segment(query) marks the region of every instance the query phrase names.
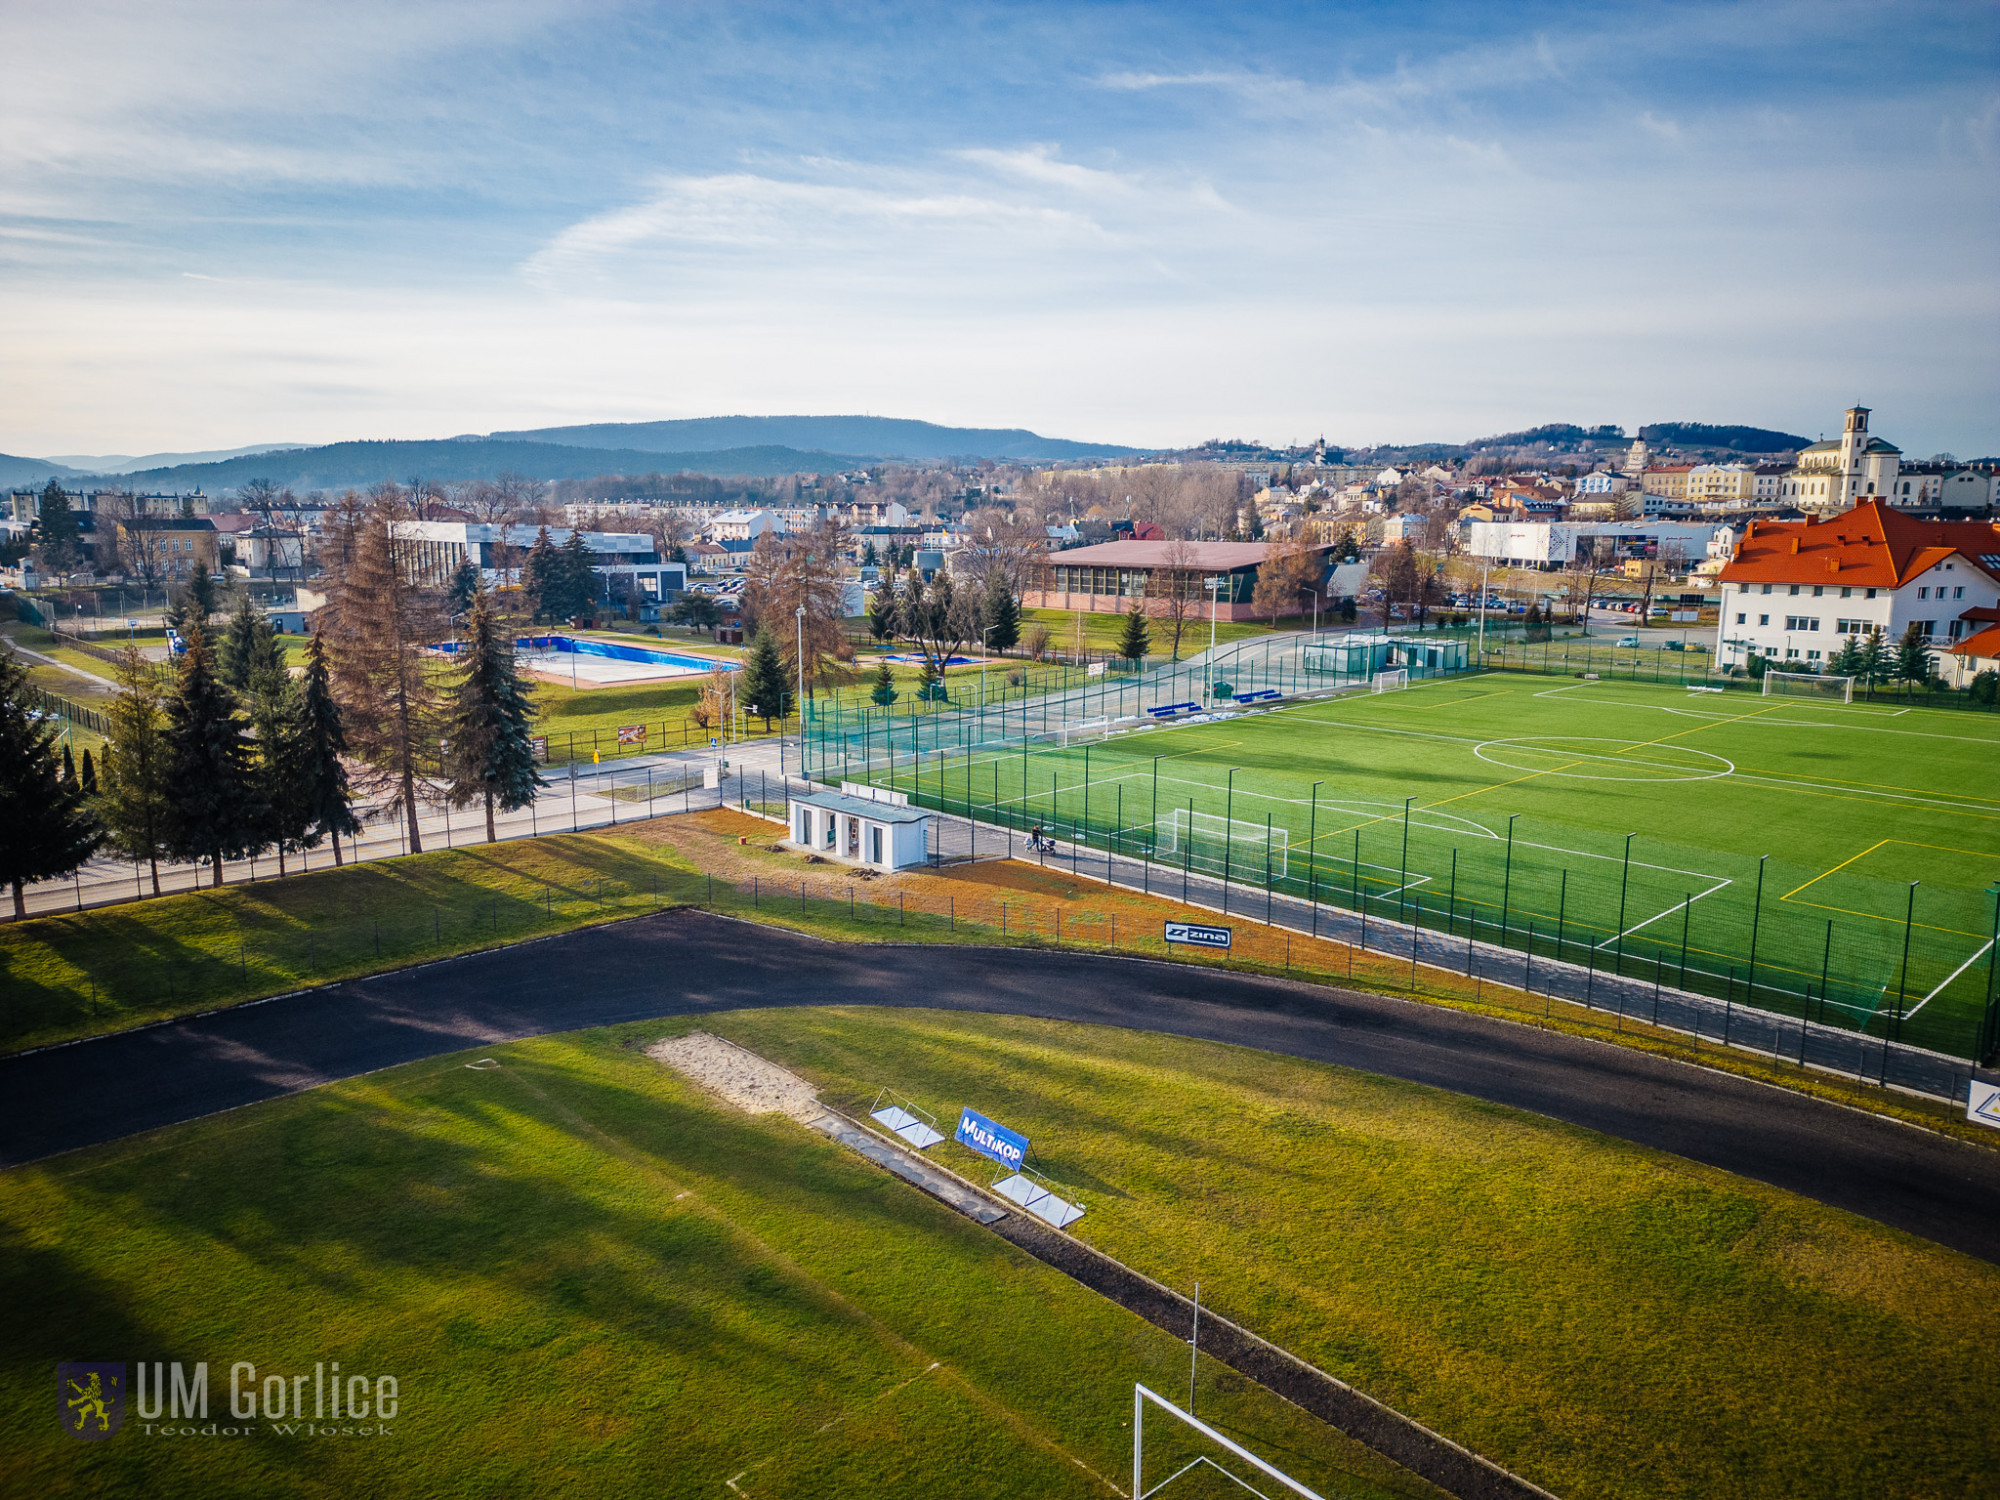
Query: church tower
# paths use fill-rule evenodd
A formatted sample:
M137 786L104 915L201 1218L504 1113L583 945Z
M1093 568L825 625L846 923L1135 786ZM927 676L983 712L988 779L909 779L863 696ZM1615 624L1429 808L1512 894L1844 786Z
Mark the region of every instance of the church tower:
M1860 487L1859 481L1869 442L1868 427L1869 408L1855 406L1846 411L1840 449L1839 500L1834 509L1844 511L1852 506Z

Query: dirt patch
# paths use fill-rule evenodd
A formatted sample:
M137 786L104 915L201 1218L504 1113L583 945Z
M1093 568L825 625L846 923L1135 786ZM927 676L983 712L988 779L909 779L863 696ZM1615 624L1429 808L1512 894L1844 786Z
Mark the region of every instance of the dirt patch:
M664 1040L645 1049L646 1054L748 1114L779 1113L808 1124L823 1113L811 1084L776 1064L712 1034L697 1032Z

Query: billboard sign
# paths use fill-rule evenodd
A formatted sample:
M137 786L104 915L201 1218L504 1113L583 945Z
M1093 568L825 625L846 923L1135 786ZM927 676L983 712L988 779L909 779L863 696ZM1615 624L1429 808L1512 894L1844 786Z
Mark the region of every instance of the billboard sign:
M638 725L620 726L617 730L617 742L620 747L636 746L644 746L647 739L647 726L643 724Z
M1970 1080L1967 1109L1967 1120L2000 1129L2000 1086L1975 1080Z
M1233 931L1230 927L1170 921L1164 923L1165 940L1170 944L1176 943L1222 949L1231 949Z
M978 1153L1010 1168L1020 1169L1030 1142L1027 1138L967 1108L962 1110L955 1135L957 1141Z
M536 736L531 739L531 753L534 760L545 764L549 761L548 746L548 740L546 736Z

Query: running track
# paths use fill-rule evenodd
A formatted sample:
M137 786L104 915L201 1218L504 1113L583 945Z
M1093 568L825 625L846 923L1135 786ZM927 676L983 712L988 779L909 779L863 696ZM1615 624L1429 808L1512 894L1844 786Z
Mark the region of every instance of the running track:
M624 1021L758 1007L850 1004L976 1010L1148 1029L1219 1041L1380 1073L1520 1108L1747 1176L2000 1263L2000 1155L1875 1116L1604 1043L1395 999L1189 967L1047 951L835 944L684 909L384 975L180 1022L0 1060L0 1165L10 1166L405 1062L490 1043Z

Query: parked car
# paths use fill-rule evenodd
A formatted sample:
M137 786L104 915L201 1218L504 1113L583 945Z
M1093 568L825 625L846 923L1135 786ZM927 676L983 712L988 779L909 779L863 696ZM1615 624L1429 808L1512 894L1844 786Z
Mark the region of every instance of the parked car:
M1621 637L1614 643L1617 648L1639 648L1641 644L1641 638L1635 634Z

